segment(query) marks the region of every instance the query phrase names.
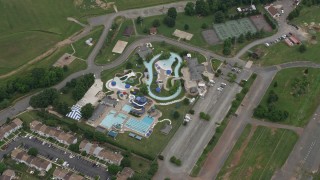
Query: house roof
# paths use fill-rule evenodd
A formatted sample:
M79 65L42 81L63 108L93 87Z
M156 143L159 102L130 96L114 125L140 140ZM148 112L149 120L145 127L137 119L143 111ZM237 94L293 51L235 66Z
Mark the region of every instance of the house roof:
M2 174L3 175L11 177L15 177L15 172L13 170L9 169L5 170Z
M127 26L124 31L123 34L125 36L131 36L134 30L135 29L131 26Z
M273 16L277 14L279 14L279 13L275 7L271 5L268 7L268 9L269 13Z
M155 27L151 27L149 30L150 34L154 34L157 33L157 28Z
M202 80L202 73L204 72L205 68L203 64L199 64L197 58L188 58L187 60L187 64L189 69L190 75L190 79L193 80L197 81L198 80Z
M113 162L118 163L120 163L122 161L123 157L121 154L117 153L117 154L109 150L104 149L100 151L98 155L99 156L105 158L103 159L108 159Z
M64 132L64 131L57 129L56 128L47 126L38 121L32 121L30 124L30 129L36 131L41 132L48 135L56 138L56 139L64 141L68 143L69 144L71 144L78 138L73 135L69 133Z
M57 167L53 173L53 177L60 179L67 180L84 180L85 178L83 176L76 174L72 172L70 172L64 169L58 167L58 169Z
M8 132L17 127L22 125L22 121L19 119L17 118L15 119L11 122L10 123L5 125L1 127L0 128L0 139L4 138L4 137L6 133L7 132Z
M52 163L44 159L42 159L38 157L33 157L29 155L24 151L20 149L14 149L11 154L11 157L15 159L27 162L27 163L35 166L36 167L44 169L48 169L46 168Z
M131 168L127 167L125 167L121 172L117 174L117 180L126 180L131 177L133 176L134 172Z

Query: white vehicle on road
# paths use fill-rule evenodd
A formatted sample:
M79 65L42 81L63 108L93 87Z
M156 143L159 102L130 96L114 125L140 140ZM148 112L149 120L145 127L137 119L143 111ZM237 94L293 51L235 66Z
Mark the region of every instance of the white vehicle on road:
M221 92L222 92L223 88L222 87L218 87L217 90Z

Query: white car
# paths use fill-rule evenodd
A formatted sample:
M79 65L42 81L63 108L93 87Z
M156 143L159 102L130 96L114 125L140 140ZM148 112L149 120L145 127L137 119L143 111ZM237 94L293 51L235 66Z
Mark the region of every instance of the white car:
M282 8L281 13L284 14L284 10Z
M268 48L270 45L269 43L265 43L265 44Z
M216 89L221 92L222 92L223 88L219 87Z

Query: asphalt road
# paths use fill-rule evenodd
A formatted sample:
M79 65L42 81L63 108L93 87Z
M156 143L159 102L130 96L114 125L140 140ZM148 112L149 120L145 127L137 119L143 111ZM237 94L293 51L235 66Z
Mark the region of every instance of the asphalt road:
M286 162L281 169L275 173L272 179L309 179L308 175L304 176L305 172L310 173L314 173L318 172L320 163L320 155L319 157L320 149L320 105L310 120L307 126L305 127L304 132L294 147L293 151L290 154Z
M207 50L174 40L159 36L151 36L145 37L131 44L121 56L111 64L109 64L102 66L97 66L94 62L94 60L102 46L112 23L113 19L118 16L123 16L131 18L134 18L138 16L149 16L158 15L164 13L168 7L176 7L180 13L186 2L179 2L177 3L139 9L124 11L88 19L90 26L86 28L87 33L94 26L102 25L106 26L96 45L87 60L88 65L88 69L72 74L63 81L55 86L54 87L58 89L62 88L66 83L72 79L88 73L95 73L98 79L100 76L100 72L117 66L125 62L130 54L136 47L144 42L153 42L166 41L166 42L188 50L197 51L208 57L213 57L222 60L226 60L230 63L239 62L237 63L242 65L246 62L240 60L239 57L245 53L252 47L259 44L272 40L290 31L295 31L292 27L287 25L285 18L292 8L290 5L293 1L287 0L277 1L276 3L280 2L284 5L285 13L279 20L280 27L277 33L270 37L260 40L255 41L248 45L238 52L236 56L232 58L225 58L217 55ZM261 82L254 86L254 92L248 93L254 97L250 96L250 100L246 99L248 105L242 109L242 113L236 120L229 122L232 124L227 132L230 132L229 137L224 137L226 141L224 145L217 146L225 151L218 157L217 161L213 161L217 164L215 167L220 168L237 139L248 120L245 118L251 116L253 108L258 104L264 93L268 86L271 81L274 74L278 69L294 67L291 63L291 65L275 66L268 67L264 69L253 69L259 74L258 78L262 77L261 81L267 84L262 84ZM182 155L181 158L184 158L188 164L183 167L181 173L189 172L190 168L200 151L202 152L201 148L203 149L207 141L212 137L213 133L210 132L196 141L190 138L190 143L188 146L176 145L178 150L173 150L172 153L167 153L168 155L177 153L183 150L182 147L187 148L193 148L193 143L195 143L196 150L187 152L186 155ZM0 112L0 124L5 121L7 117L12 117L25 110L28 106L30 95L16 102L14 106ZM226 98L226 103L220 102L217 104L223 104L223 108L228 106L230 98L234 95L232 89L230 92L229 98ZM221 119L220 115L212 110L211 113L213 118ZM213 169L208 169L210 175L216 175L218 169ZM170 165L164 166L160 166L159 171L162 171L162 167L169 169ZM193 158L187 158L187 154L195 155ZM222 109L216 109L223 114ZM179 130L173 139L179 134ZM211 96L210 91L207 96ZM210 101L210 99L208 98L204 100ZM212 108L209 103L208 108ZM212 128L213 132L213 126L207 126ZM209 156L208 163L210 160ZM296 67L300 65L295 65Z
M73 158L69 158L69 153L64 154L64 151L53 146L49 147L48 147L47 143L46 145L42 145L42 142L38 140L26 138L21 137L17 137L17 139L16 140L9 143L7 149L4 151L0 151L0 159L2 159L4 154L8 154L9 153L15 148L19 146L24 142L24 146L28 149L32 147L37 148L39 155L40 155L47 158L48 159L50 158L54 160L57 158L62 159L70 164L69 168L73 169L74 167L74 170L84 174L93 178L98 175L100 176L102 180L106 180L110 177L105 169L101 167L93 167L93 163L88 161L81 158L78 159L77 157Z

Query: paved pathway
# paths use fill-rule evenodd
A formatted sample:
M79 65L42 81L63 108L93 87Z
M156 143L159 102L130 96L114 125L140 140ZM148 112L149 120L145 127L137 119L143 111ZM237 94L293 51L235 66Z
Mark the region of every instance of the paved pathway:
M272 128L278 128L291 130L295 132L299 135L301 135L303 132L303 128L299 127L297 127L290 125L280 124L266 121L256 120L254 119L249 122L249 123L257 126L264 126Z

